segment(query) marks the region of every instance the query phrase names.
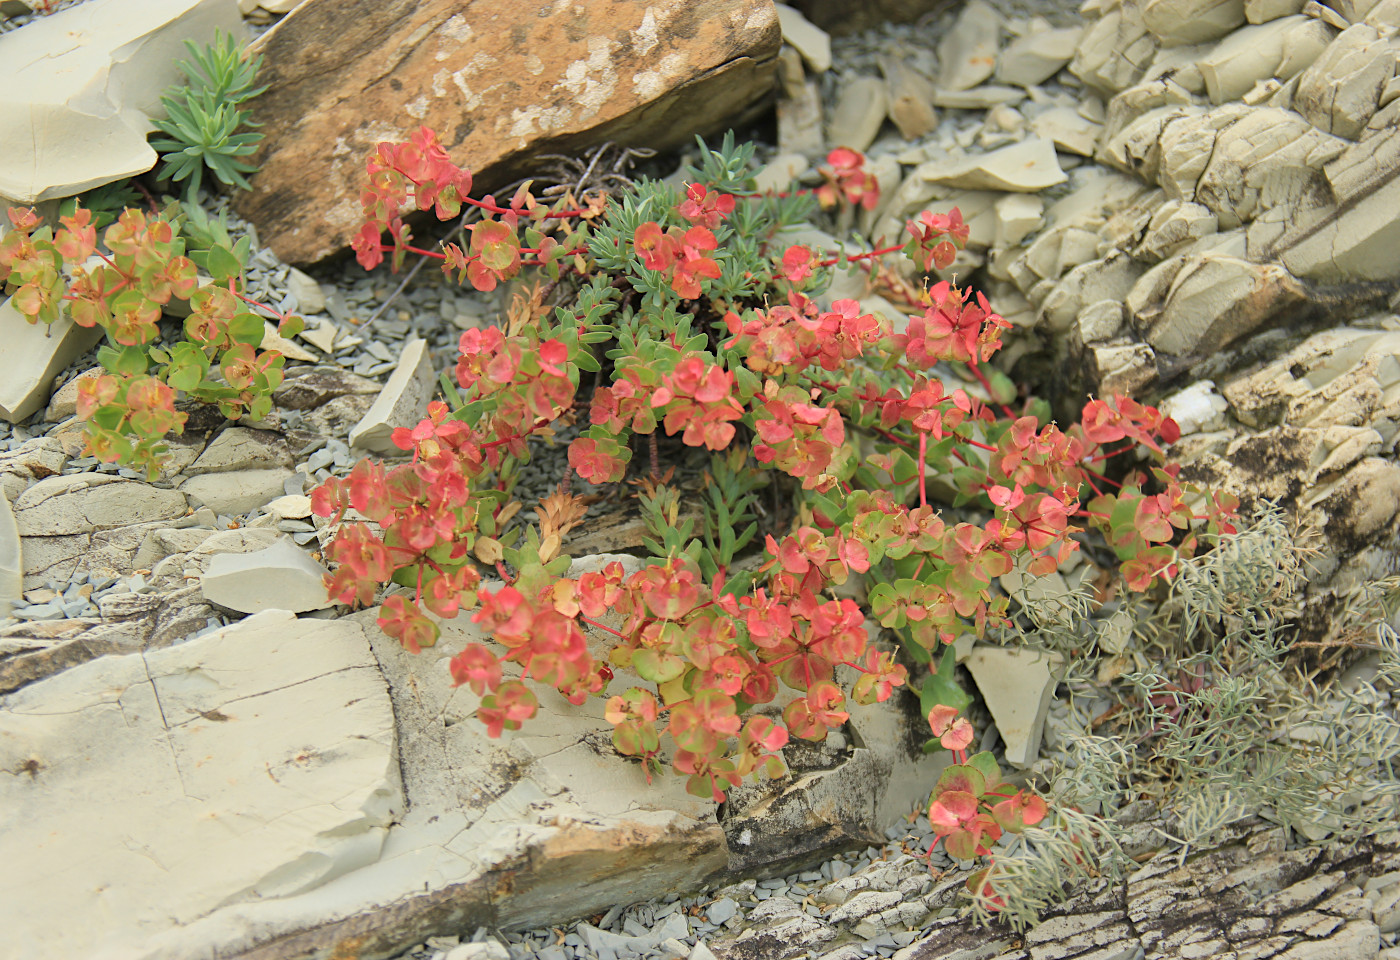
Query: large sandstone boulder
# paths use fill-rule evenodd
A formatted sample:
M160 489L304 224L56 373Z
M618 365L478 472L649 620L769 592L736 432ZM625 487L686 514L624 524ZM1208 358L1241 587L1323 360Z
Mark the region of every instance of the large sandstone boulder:
M257 117L267 135L253 192L237 198L238 211L257 225L263 240L284 260L305 263L323 258L343 248L360 223L359 194L366 156L384 139L404 139L422 124L437 130L454 159L473 170L479 188L501 186L533 153L571 153L605 141L664 149L741 122L772 90L781 28L770 0L702 0L653 4L632 0L584 0L574 4L439 0L307 0L254 46L267 57L263 75L270 89L258 99Z

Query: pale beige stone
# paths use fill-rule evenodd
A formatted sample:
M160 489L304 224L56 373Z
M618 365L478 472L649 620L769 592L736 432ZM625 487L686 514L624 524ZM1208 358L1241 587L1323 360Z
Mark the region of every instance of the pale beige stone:
M184 472L188 476L228 472L247 469L263 469L275 467L291 468L293 464L292 453L286 441L277 433L240 427L228 427L219 434Z
M425 416L426 405L436 389L436 376L426 342L422 338L410 340L405 344L396 368L369 410L351 432L349 438L351 445L379 453L391 453L400 451L392 442L392 430L401 427L412 427Z
M1176 252L1185 244L1191 243L1216 232L1220 223L1215 213L1202 204L1174 199L1170 199L1161 205L1153 215L1147 231L1134 254L1145 259L1161 260Z
M818 73L830 69L832 61L830 37L827 32L809 21L801 12L785 4L777 3L776 8L784 42L788 43L798 51L809 69Z
M873 76L859 76L843 84L828 119L827 140L835 146L845 146L862 153L873 143L887 114L888 100L886 83ZM791 181L790 177L782 183L784 187Z
M940 119L934 105L934 87L930 81L902 59L894 56L883 56L878 59L881 70L886 79L888 114L906 140L920 140L937 128Z
M0 492L0 617L8 617L13 603L23 598L23 567L21 542L9 497Z
M1070 61L1080 40L1084 35L1085 27L1074 26L1058 29L1051 29L1030 33L1013 40L1002 50L997 63L995 78L999 83L1034 86L1051 78Z
M1080 42L1069 68L1071 72L1097 91L1109 94L1115 93L1135 83L1149 66L1157 49L1157 44L1143 20L1140 3L1134 0L1118 5L1092 24Z
M32 324L14 307L9 297L0 302L0 366L7 372L0 384L0 418L16 423L23 421L48 402L54 378L72 362L94 346L102 336L102 329L80 327L65 313L51 324Z
M193 477L181 484L179 490L220 515L240 516L256 509L283 492L285 481L292 476L292 471L284 467L238 469L225 472L204 474Z
M1323 182L1322 166L1340 155L1348 145L1346 141L1317 130L1290 111L1261 107L1247 110L1238 119L1221 127L1215 138L1209 159L1194 190L1194 198L1217 214L1223 228L1233 228L1252 219L1265 210L1280 205L1291 208Z
M1060 667L1058 655L1024 649L980 646L974 648L966 664L993 717L1003 741L1006 760L1013 766L1024 769L1037 760L1045 718L1054 696L1057 675Z
M28 488L14 504L18 532L23 537L79 535L134 524L183 516L187 508L186 498L180 492L106 474L87 474L48 477Z
M938 87L948 90L965 90L976 86L990 77L996 69L1001 30L1001 17L985 0L972 0L964 5L952 29L938 41L938 55L940 73L937 82Z
M1188 257L1173 278L1157 316L1146 310L1135 315L1138 322L1147 327L1145 338L1157 351L1175 355L1198 355L1217 350L1250 333L1280 311L1304 298L1302 288L1283 266L1254 263L1235 257L1209 253Z
M33 760L37 775L0 777L0 796L11 815L0 829L0 856L13 868L0 877L0 909L8 946L35 960L79 956L211 956L217 943L233 944L248 933L206 919L304 894L375 861L404 802L395 748L394 714L382 676L357 622L297 621L285 613L268 613L172 648L90 661L9 695L0 710L0 766L12 771Z
M1276 76L1283 80L1293 79L1314 63L1339 32L1317 19L1305 18L1304 22L1293 27L1285 40L1282 60L1276 70Z
M1244 0L1144 0L1142 16L1147 27L1164 45L1191 44L1222 38L1246 21Z
M1030 130L1038 137L1052 141L1058 150L1086 157L1093 157L1104 125L1083 117L1076 109L1068 107L1056 107L1036 114L1030 121Z
M1052 142L1036 137L1029 137L1020 143L984 154L970 155L960 161L937 167L921 174L930 183L969 189L1021 192L1034 192L1065 181L1066 176L1060 167Z
M1240 98L1260 81L1276 76L1283 61L1285 43L1296 28L1307 21L1303 16L1286 16L1266 23L1237 30L1221 41L1198 65L1211 101L1217 104Z
M1392 41L1382 38L1376 28L1366 24L1355 24L1344 30L1299 77L1298 86L1293 98L1293 108L1321 130L1338 136L1356 139L1378 107L1379 97L1386 84L1395 74L1397 47Z
M964 90L936 89L932 96L932 101L935 106L951 109L976 110L987 110L1004 105L1014 105L1025 99L1026 94L1023 89L1012 86L986 84Z
M1276 19L1300 13L1307 0L1245 0L1245 12L1247 21L1252 24L1261 24Z
M222 0L145 0L137 6L121 0L91 0L29 22L23 30L0 34L0 87L8 92L0 103L0 207L65 197L151 169L159 159L145 138L154 129L149 118L165 114L159 98L168 86L181 80L176 61L189 55L181 41L211 42L217 29L235 36L246 36L236 5Z
M1039 229L1044 223L1044 201L1038 196L1027 194L1012 194L995 201L996 226L992 244L999 247L1016 246L1029 234Z

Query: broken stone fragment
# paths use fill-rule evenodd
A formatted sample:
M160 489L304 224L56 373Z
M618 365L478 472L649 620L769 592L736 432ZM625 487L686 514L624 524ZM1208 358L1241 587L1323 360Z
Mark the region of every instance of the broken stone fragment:
M1037 85L1051 78L1070 61L1085 29L1081 26L1043 30L1016 38L1001 51L994 76L999 83L1020 85L1028 87Z
M1201 380L1161 401L1159 408L1164 415L1173 419L1180 427L1182 436L1221 429L1225 422L1224 415L1230 404L1217 391L1213 380Z
M794 94L779 100L777 107L778 144L781 152L802 154L808 156L821 156L825 151L825 142L823 136L823 108L820 88L816 80L806 80L796 90Z
M1027 194L1011 194L997 199L994 205L996 223L993 244L998 247L1018 246L1026 236L1039 229L1044 223L1044 200L1038 196Z
M46 478L28 488L14 504L18 533L24 537L73 535L182 516L187 508L186 497L178 491L158 488L148 484L104 474L87 473Z
M309 321L306 327L297 335L303 340L315 347L323 353L328 355L332 353L340 331L337 325L330 319L323 317L313 321Z
M277 406L292 410L311 411L323 406L336 398L348 395L377 395L382 388L379 383L336 366L318 366L314 367L296 367L288 371L285 379L274 393L274 400Z
M1097 343L1088 345L1083 374L1091 391L1104 396L1114 395L1135 396L1151 386L1159 376L1155 354L1150 346L1123 338L1106 343Z
M836 103L828 119L827 141L834 146L844 146L863 153L875 139L886 116L888 100L885 81L873 76L858 76L843 84L837 96ZM788 179L775 189L785 189L792 178Z
M1255 26L1244 27L1231 34L1214 47L1207 56L1197 62L1211 101L1216 104L1239 99L1258 82L1276 76L1284 55L1284 44L1295 26L1306 22L1306 17L1292 16Z
M4 453L0 453L0 485L12 504L30 486L39 480L59 474L69 459L69 455L61 442L53 437L34 437Z
M302 271L290 267L286 281L287 290L296 299L296 305L290 311L301 314L314 314L322 312L326 306L325 297L318 283Z
M1130 257L1115 251L1107 257L1078 265L1070 269L1041 304L1041 316L1050 329L1059 332L1067 331L1075 319L1086 306L1106 300L1122 301L1144 271L1142 264Z
M1018 104L1025 99L1025 91L1019 87L987 84L964 90L935 89L932 96L932 102L935 106L952 109L979 110L988 110L997 106Z
M212 557L201 581L203 596L209 602L225 609L247 614L276 609L299 613L321 609L331 605L324 581L329 571L284 537L261 551L237 554L219 554Z
M1031 118L1029 125L1032 133L1041 138L1052 141L1058 150L1086 157L1094 156L1103 125L1083 117L1072 107L1055 107L1037 114Z
M262 468L238 469L203 474L189 478L181 484L179 490L218 514L231 517L244 515L282 494L286 480L293 475L292 470L281 466Z
M1063 182L1068 178L1059 166L1053 143L1038 137L1028 137L1022 142L983 154L973 154L953 163L920 166L924 179L933 184L979 190L995 190L1032 193Z
M1295 275L1328 282L1364 280L1392 280L1400 275L1400 221L1390 214L1400 202L1400 176L1386 182L1360 202L1352 201L1343 206L1332 208L1314 222L1302 224L1283 235L1276 245L1279 259Z
M1183 245L1195 242L1216 232L1219 224L1216 214L1202 204L1172 199L1166 201L1154 212L1141 242L1133 252L1134 256L1142 259L1159 261L1178 251Z
M1088 344L1108 340L1116 336L1122 327L1124 315L1123 305L1120 299L1109 299L1092 303L1082 309L1076 318L1074 327L1082 344Z
M184 472L188 476L252 469L264 469L276 467L290 468L293 464L293 456L285 440L276 432L238 427L229 427L222 431Z
M1019 769L1026 769L1037 760L1045 720L1054 694L1060 662L1058 655L1026 649L980 646L974 648L966 663L991 714L1003 741L1006 761Z
M169 85L182 79L176 61L188 55L181 41L211 42L217 29L234 36L245 36L236 5L222 0L154 0L135 5L118 0L92 0L36 19L21 30L0 34L0 88L8 92L0 104L0 208L68 196L151 169L158 157L147 143L151 117L165 115L159 99Z
M830 35L803 16L801 12L786 4L778 3L776 7L783 40L796 49L809 69L818 74L830 69L832 62Z
M8 617L13 604L23 598L23 567L21 553L21 542L13 512L8 497L0 492L0 617Z
M1393 39L1382 37L1375 27L1365 23L1348 26L1300 76L1292 100L1293 108L1321 130L1342 137L1356 140L1379 105L1379 98L1388 81L1395 75L1396 47Z
M259 346L260 350L277 352L288 359L311 363L317 362L320 358L305 349L294 340L283 338L272 323L268 322L264 326L264 335Z
M1145 0L1142 6L1143 20L1148 29L1165 46L1200 43L1220 39L1245 22L1244 0Z
M879 57L879 64L887 84L888 115L906 140L922 139L938 127L939 117L934 105L934 88L931 82L901 58L889 55Z
M412 427L424 416L425 408L435 389L436 378L425 339L415 338L405 344L397 366L369 410L349 434L350 445L376 453L403 453L392 441L392 430L401 427Z
M236 211L257 225L261 239L289 264L318 261L344 247L363 219L358 198L367 157L381 140L405 140L423 124L437 131L451 157L472 169L478 195L514 178L522 160L539 151L574 154L603 141L642 143L663 150L747 121L770 98L782 32L773 4L759 0L706 0L668 5L632 0L580 0L564 16L526 17L511 3L441 0L306 0L251 47L267 57L259 80L270 85L257 102L257 118L266 137L252 191L235 198Z
M0 386L0 416L13 424L25 420L48 401L54 378L72 362L92 348L102 336L101 327L86 328L75 325L66 312L51 324L32 324L14 307L9 297L0 303L0 368L7 372Z
M1255 330L1289 306L1300 302L1306 297L1301 286L1285 267L1275 264L1261 264L1214 252L1187 257L1172 279L1160 308L1138 309L1134 319L1145 332L1145 338L1157 351L1179 356L1195 356L1218 350ZM1139 294L1135 287L1129 303ZM1138 282L1147 282L1151 272Z
M1140 3L1122 5L1108 12L1092 24L1080 42L1068 70L1092 88L1110 95L1130 86L1143 76L1157 50L1157 44L1143 20Z
M937 84L939 88L952 91L970 89L988 79L995 71L1002 26L1000 15L984 0L973 0L964 5L952 29L939 40L937 51L940 68Z
M1223 229L1235 228L1274 206L1291 208L1323 185L1322 167L1349 147L1347 141L1316 130L1292 112L1269 107L1249 108L1236 118L1221 125L1213 143L1211 154L1195 187L1194 199L1215 212Z
M1252 24L1262 24L1280 18L1300 13L1305 5L1306 0L1245 0L1244 4L1247 21Z

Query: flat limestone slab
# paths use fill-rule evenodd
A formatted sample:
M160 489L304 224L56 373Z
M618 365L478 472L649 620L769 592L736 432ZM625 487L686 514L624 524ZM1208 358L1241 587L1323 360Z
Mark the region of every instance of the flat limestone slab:
M164 116L158 97L181 76L175 62L189 56L181 41L212 42L216 30L244 36L237 3L232 0L92 0L27 24L24 29L0 36L0 88L7 92L0 100L0 197L25 205L46 199L64 197L151 169L158 159L146 141L151 115Z
M0 769L18 773L0 778L0 863L19 867L0 871L0 941L28 960L344 960L383 960L435 935L469 932L480 925L524 929L700 886L775 862L814 863L838 849L869 845L925 797L942 764L919 753L909 717L889 704L852 708L851 735L797 748L790 777L736 792L723 823L714 800L686 793L686 778L667 770L648 780L640 764L615 752L600 697L574 707L550 688L536 686L540 716L493 741L475 715L481 699L451 684L449 660L468 643L485 639L466 614L445 622L439 644L413 656L377 629L373 609L336 620L299 619L269 610L223 630L160 651L100 658L28 685L0 702ZM616 558L634 570L637 558L613 555L580 559L574 576ZM636 681L620 669L606 692L619 693ZM588 639L596 658L611 640L600 632Z
M177 646L142 654L102 657L0 699L0 768L12 773L0 778L0 863L0 923L8 952L30 958L127 958L210 955L207 948L166 951L156 946L175 930L238 904L290 896L375 860L402 802L392 711L385 683L357 624L298 620L278 610Z

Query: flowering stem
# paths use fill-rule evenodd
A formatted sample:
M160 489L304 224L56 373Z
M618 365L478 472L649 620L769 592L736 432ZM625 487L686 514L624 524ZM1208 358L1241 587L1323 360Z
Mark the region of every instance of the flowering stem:
M927 466L926 462L927 448L927 433L919 432L919 487L920 507L927 507L926 486L926 480Z
M995 399L995 394L988 380L982 372L978 364L974 361L970 361L965 364L970 371L988 393L989 398ZM1016 415L1012 409L1004 404L998 404L1005 416L1011 419L1015 419Z
M596 628L614 635L620 638L624 637L624 634L617 630L607 626L580 613L579 619Z

